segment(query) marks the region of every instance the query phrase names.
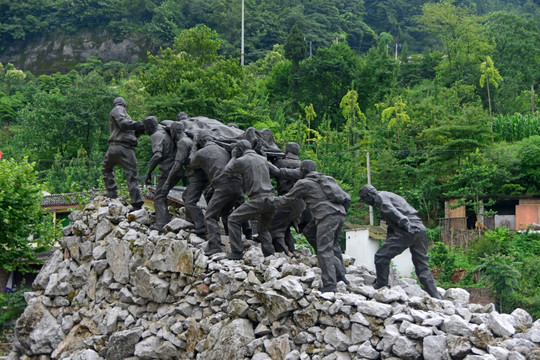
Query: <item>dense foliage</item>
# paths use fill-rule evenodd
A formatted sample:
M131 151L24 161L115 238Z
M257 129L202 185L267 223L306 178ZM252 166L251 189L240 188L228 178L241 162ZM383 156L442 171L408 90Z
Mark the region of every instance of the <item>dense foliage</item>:
M271 1L246 0L246 67L239 66L239 1L231 4L225 1L141 0L134 2L115 0L77 2L37 0L29 2L4 1L0 7L0 49L15 40L58 31L75 32L82 26L110 30L120 38L136 31L148 33L163 50L150 55L147 63L124 64L91 58L67 73L33 75L9 64L0 65L0 148L5 158L34 160L38 178L53 193L101 187L100 166L108 142L107 116L115 96L126 97L129 115L136 121L153 114L161 120L174 118L179 111L216 118L225 123L271 129L280 148L288 141L297 141L302 147L301 157L315 160L319 170L337 178L354 199L347 220L367 224L367 206L357 203L358 189L367 182L366 154L370 154L372 183L378 188L402 194L418 209L427 226L434 227L443 213L441 198L456 195L473 208L487 197L499 195L538 195L540 191L540 153L539 116L540 50L539 6L531 1L341 1L305 0ZM142 136L137 151L140 173L144 175L151 153L148 137ZM533 266L538 258L521 259L510 253L523 266Z
M31 271L31 266L36 260L34 254L47 249L52 243L57 235L55 226L51 216L46 215L42 210L40 205L42 196L41 187L36 180L33 164L28 163L25 158L22 162L17 162L11 159L2 159L0 163L0 268L5 271L18 270L24 272Z
M540 276L537 271L540 259L540 234L533 232L511 233L505 228L498 228L476 238L467 249L452 249L440 242L436 242L430 249L430 264L438 278L438 284L446 287L465 286L476 286L487 285L492 289L499 311L509 312L518 307L527 309L535 319L540 318ZM455 278L456 273L461 273L463 277Z

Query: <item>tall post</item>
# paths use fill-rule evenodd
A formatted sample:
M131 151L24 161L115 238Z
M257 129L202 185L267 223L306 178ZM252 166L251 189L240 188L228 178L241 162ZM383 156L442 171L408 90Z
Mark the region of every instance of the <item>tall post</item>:
M242 0L241 17L241 66L244 66L244 0Z
M366 153L366 158L367 176L368 184L371 185L370 163L370 159L369 150L364 150ZM369 217L370 225L373 226L374 224L373 210L373 206L370 205L369 208Z
M532 84L531 87L531 113L533 116L535 112L534 89L534 84Z

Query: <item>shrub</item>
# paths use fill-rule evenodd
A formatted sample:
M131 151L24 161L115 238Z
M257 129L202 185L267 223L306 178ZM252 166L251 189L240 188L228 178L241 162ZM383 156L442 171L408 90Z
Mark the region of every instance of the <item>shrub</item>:
M503 299L508 299L509 296L513 294L515 290L519 289L519 280L521 275L516 267L520 263L515 262L513 257L497 253L498 254L489 255L482 259L482 263L475 269L481 272L481 279L491 286L495 294L499 301L500 305L499 311L503 311Z
M26 306L26 303L24 297L24 293L32 290L30 289L21 287L21 289L3 294L0 294L0 331L2 331L6 328L11 326L13 321L19 317L23 312Z

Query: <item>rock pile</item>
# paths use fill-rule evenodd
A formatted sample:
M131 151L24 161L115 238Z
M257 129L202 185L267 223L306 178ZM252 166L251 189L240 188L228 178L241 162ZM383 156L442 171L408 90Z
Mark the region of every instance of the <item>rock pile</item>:
M150 214L144 209L134 212L121 201L97 197L82 210L71 213L71 225L65 228L61 248L47 262L33 284L34 292L27 293L28 307L16 324L16 338L9 359L105 359L109 360L172 359L226 360L231 359L318 359L322 360L349 359L540 359L540 320L533 323L530 314L518 308L511 314L498 314L492 305L469 304L469 293L459 288L444 291L444 300L431 299L412 279L395 280L393 288L373 289L374 272L368 268L354 265L346 258L349 284L338 283L338 293L322 293L316 290L320 282L320 271L316 266L316 258L305 249L290 257L279 255L264 258L258 244L251 242L242 261L227 260L224 253L207 258L201 248L205 241L184 230L191 224L177 217L169 224L165 235L149 230Z

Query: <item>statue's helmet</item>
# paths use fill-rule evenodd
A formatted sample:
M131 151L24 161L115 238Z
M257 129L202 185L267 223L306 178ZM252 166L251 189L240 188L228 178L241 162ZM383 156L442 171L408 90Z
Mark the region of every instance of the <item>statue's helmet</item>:
M208 142L213 140L213 138L210 132L211 131L205 130L207 129L204 129L200 130L197 136L198 138L198 143L200 147L204 147Z
M156 117L154 116L147 116L143 121L144 126L146 131L148 134L152 134L154 132L158 125L158 121Z
M113 100L113 105L114 107L119 106L124 106L122 107L127 108L127 104L124 98L122 97L118 97Z
M286 144L285 151L287 153L291 153L297 155L299 154L300 149L300 145L295 142L289 142Z
M316 171L316 164L314 161L310 160L303 160L300 165L300 169L303 174L306 175L310 173L311 172Z
M235 152L237 157L242 156L245 152L246 150L250 150L252 147L249 141L243 139L243 140L238 141L235 145L233 149Z
M359 197L360 195L361 200L371 205L377 193L377 191L375 187L369 184L362 187L359 192Z

